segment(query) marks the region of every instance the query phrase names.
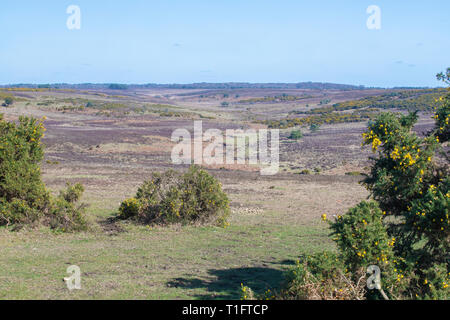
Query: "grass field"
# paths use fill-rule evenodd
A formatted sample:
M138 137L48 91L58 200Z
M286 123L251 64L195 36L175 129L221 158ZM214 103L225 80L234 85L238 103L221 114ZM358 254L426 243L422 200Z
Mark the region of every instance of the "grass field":
M294 227L252 226L248 225L226 229L207 227L175 227L160 229L151 229L144 227L122 226L123 232L114 235L105 233L87 233L72 235L55 235L45 231L22 232L13 235L1 233L2 257L0 264L3 274L1 278L0 298L17 299L174 299L211 298L232 299L238 298L240 283L250 284L254 289L276 288L282 280L282 269L296 260L295 252L311 252L330 245L326 239L326 231L318 227L298 226ZM82 269L82 290L69 293L63 280L67 266L77 264Z
M249 181L238 186L225 184L232 198L233 210L230 228L192 226L150 227L107 219L114 215L114 190L104 190L102 195L95 195L84 199L90 204L89 213L92 229L81 234L57 234L45 228L12 232L4 229L0 231L0 245L2 249L0 260L1 278L0 297L11 299L168 299L214 298L229 299L238 298L240 284L244 283L257 290L278 287L283 278L283 271L297 260L299 255L333 247L328 237L328 231L319 219L323 210L343 208L348 204L337 201L341 198L337 192L335 202L321 207L320 202L332 191L353 189L362 198L366 192L349 177L348 181L330 183L292 180L274 182L266 181L257 185L262 194L254 198L255 184ZM82 271L82 290L69 293L63 280L68 265L78 265ZM352 202L357 200L353 197L346 200ZM117 194L123 193L116 189Z

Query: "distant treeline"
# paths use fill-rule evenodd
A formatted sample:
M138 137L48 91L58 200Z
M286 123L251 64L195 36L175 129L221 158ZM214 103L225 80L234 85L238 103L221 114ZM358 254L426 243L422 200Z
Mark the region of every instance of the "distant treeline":
M169 89L304 89L327 90L356 90L373 89L361 85L361 86L342 84L315 82L285 83L257 83L231 82L229 83L204 83L182 84L155 84L151 83L147 84L128 84L110 83L96 84L92 83L72 84L63 83L49 84L13 84L4 86L0 86L0 88L9 88L13 87L28 88L41 88L64 89L111 89L115 90L138 89L154 88Z

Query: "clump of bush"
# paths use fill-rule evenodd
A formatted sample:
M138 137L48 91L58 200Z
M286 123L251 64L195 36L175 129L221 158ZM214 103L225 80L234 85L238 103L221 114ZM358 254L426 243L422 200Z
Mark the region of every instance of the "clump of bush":
M2 106L7 107L13 104L14 101L12 97L6 97L4 100L4 104L3 102Z
M301 130L292 130L288 138L292 140L299 140L303 138L303 134Z
M372 264L377 264L383 267L393 260L392 246L396 238L390 239L383 224L383 214L376 202L366 202L364 201L348 211L345 215L339 216L333 221L329 221L332 232L331 236L336 243L340 253L340 256L345 266L351 271L355 271L362 266L368 266Z
M262 294L256 294L250 287L246 286L242 283L241 282L240 299L243 300L272 300L276 298L275 293L268 289Z
M312 123L310 126L310 130L311 132L315 132L319 130L320 128L320 124L316 123Z
M86 224L83 217L83 213L80 207L76 207L76 203L79 199L83 191L81 186L70 186L57 198L53 200L41 179L40 164L44 155L41 140L45 130L42 121L26 117L20 117L18 124L4 120L0 114L0 226L10 226L17 228L26 225L34 225L41 222L54 228L66 231L85 229Z
M67 231L81 231L87 229L87 223L85 219L85 213L86 205L78 202L84 192L84 187L80 184L72 185L68 184L66 189L61 191L59 195L54 199L48 213L45 218L45 223L54 229L58 229L64 232Z
M229 200L227 196L223 191L220 182L206 171L196 166L191 166L186 173L181 173L173 170L169 170L163 173L153 173L150 179L139 188L135 197L124 201L119 208L119 218L126 219L132 218L137 219L145 223L156 224L164 224L179 223L183 224L202 223L215 223L222 226L227 226L228 224L226 220L229 214Z
M336 253L332 252L322 252L317 254L309 255L302 257L296 262L296 266L290 269L286 275L284 288L277 295L278 299L295 300L360 300L364 299L365 289L365 271L359 268L356 279L352 279L352 274L346 270L342 261Z
M41 217L50 203L50 197L41 179L39 164L43 157L43 153L39 138L43 135L44 129L42 124L38 120L21 117L18 124L4 121L2 115L0 115L0 225L11 225L33 223Z
M406 272L412 276L406 295L412 297L439 299L449 296L450 248L450 221L449 217L450 197L450 181L448 169L448 157L444 156L439 161L435 160L443 149L442 144L447 142L440 137L445 137L445 131L439 126L425 138L418 137L411 129L418 117L414 114L407 116L399 116L389 113L380 116L369 128L365 136L365 144L370 144L374 152L378 153L371 171L364 182L373 197L379 204L381 209L386 212L385 226L389 235L397 240L394 249L395 256L404 258ZM446 96L447 109L445 117L448 122L450 95ZM439 114L444 109L439 109Z
M119 208L119 217L122 219L126 219L134 217L137 217L140 213L142 206L140 200L139 200L135 198L130 198L122 202Z
M311 173L312 172L308 169L304 169L300 171L299 174L306 175L310 175Z

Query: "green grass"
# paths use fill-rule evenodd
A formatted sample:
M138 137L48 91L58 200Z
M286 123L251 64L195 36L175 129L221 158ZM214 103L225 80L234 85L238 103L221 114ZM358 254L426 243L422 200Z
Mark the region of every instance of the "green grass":
M303 253L317 251L332 246L327 237L328 231L322 227L295 226L251 225L244 226L234 225L228 228L181 226L151 228L127 223L120 223L125 232L109 234L98 227L86 233L74 234L56 234L46 229L15 232L0 229L0 245L2 252L0 259L0 299L238 299L240 284L250 285L256 291L277 287L283 279L283 271ZM82 273L82 290L69 291L62 279L66 276L66 268L70 265L79 265Z

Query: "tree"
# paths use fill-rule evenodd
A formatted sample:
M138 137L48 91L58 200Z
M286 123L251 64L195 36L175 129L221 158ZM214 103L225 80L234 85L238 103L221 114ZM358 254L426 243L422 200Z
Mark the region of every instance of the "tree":
M442 73L437 74L437 79L446 83L450 85L450 68L447 68L446 72L445 73L441 72Z
M4 106L8 107L8 106L12 105L14 101L13 100L11 97L6 97L4 100Z

